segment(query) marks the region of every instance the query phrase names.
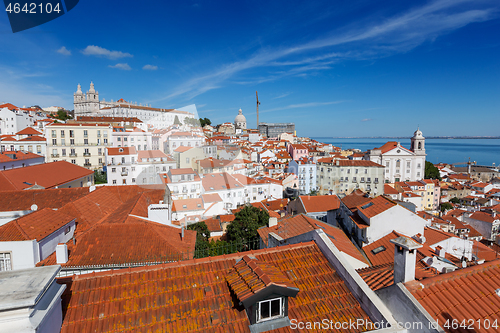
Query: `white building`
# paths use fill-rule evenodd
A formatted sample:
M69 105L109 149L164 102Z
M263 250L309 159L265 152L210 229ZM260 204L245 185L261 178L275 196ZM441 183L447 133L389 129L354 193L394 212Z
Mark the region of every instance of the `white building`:
M160 151L149 150L145 151L136 151L135 147L114 147L106 149L107 179L108 185L138 185L163 184L160 173L167 173L171 168L175 168L175 161Z
M36 120L28 114L22 111L12 111L6 107L1 109L0 110L0 135L14 135L18 132L27 127L33 126Z
M288 165L287 172L295 174L298 176L299 194L304 195L308 194L317 189L317 173L316 164L313 160L305 158L301 158L296 161L294 160L290 161Z
M399 142L388 142L382 146L368 151L364 158L365 160L369 160L382 165L385 167L384 182L391 183L402 181L417 181L424 178L425 170L425 139L418 128L411 140L411 149L404 148Z
M189 168L181 168L177 169L171 169L166 173L161 175L163 180L167 185L170 191L173 200L184 199L189 199L197 198L201 197L202 193L202 184L201 179L198 175L193 169Z
M371 161L361 160L336 160L330 157L318 159L317 164L317 183L320 194L347 194L352 192L353 190L358 189L376 196L383 194L384 189L382 182L384 175L384 166Z
M204 145L206 137L204 135L198 134L194 132L188 132L180 131L178 132L174 132L169 135L164 143L163 151L166 153L172 154L176 149L181 146L188 147L200 147Z
M234 123L235 129L246 129L247 127L247 123L246 118L242 113L242 109L239 109L239 113L238 114L235 118Z
M105 164L105 149L112 145L110 140L112 131L111 125L101 124L68 124L54 123L46 126L47 150L46 161L49 162L63 160L91 169L99 169Z
M123 127L113 127L112 138L112 143L113 147L135 147L137 151L144 150L152 150L152 132L147 132L140 129L136 127L132 129L127 129Z
M55 278L62 267L53 265L49 266L5 272L0 272L0 307L1 311L0 324L0 332L5 333L11 332L22 333L45 333L60 332L62 323L62 311L61 307L62 295L67 286L55 282Z

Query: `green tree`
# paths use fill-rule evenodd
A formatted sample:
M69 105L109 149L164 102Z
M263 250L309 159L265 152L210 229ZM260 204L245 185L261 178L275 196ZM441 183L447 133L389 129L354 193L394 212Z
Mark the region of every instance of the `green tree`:
M197 233L196 237L195 250L195 258L201 258L206 257L210 255L210 245L209 241L210 236L210 232L205 222L202 221L200 222L188 225L187 230L195 230Z
M237 241L245 243L255 240L258 236L257 229L268 224L269 218L267 211L251 206L245 206L243 209L236 213L234 221L228 225L226 232L227 240L230 242L237 242Z
M107 182L107 174L104 172L99 170L95 170L94 173L94 183L97 184L106 184Z
M454 204L460 204L460 199L456 198L458 197L454 197L452 198L448 201Z
M210 119L209 119L205 117L206 118L200 118L199 120L201 127L204 127L206 125L211 125L211 123Z
M443 213L444 211L453 209L452 203L451 205L449 202L443 202L445 203L441 203L441 207L440 208Z
M425 163L425 174L424 178L427 179L437 179L441 180L440 174L439 173L439 169L432 164L431 162L427 161Z
M71 119L71 116L67 114L67 112L63 110L58 110L56 115L55 118L59 119L64 121L68 119Z
M208 241L210 237L210 232L205 222L201 221L193 224L188 225L187 229L189 230L193 230L197 231L197 242L198 240L198 239L203 240L208 242Z

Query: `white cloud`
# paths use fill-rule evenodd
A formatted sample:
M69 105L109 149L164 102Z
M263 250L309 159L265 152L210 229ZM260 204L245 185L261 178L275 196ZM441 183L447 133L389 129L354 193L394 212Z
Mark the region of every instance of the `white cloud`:
M61 48L56 51L57 52L63 55L69 56L70 54L71 56L71 51L70 51L64 46L61 47Z
M110 65L107 67L114 68L122 70L127 70L127 71L131 70L131 67L126 63L119 63L115 65Z
M284 110L300 108L310 108L324 106L329 105L338 104L346 102L347 101L339 100L341 101L320 102L312 102L306 103L294 104L286 106L269 109L260 111L260 113L270 112Z
M332 31L328 37L317 39L307 43L278 49L263 49L247 59L223 65L218 69L200 76L192 78L179 85L176 90L157 101L165 100L183 95L192 98L205 92L221 87L223 82L242 72L253 68L264 67L285 68L278 72L270 73L266 77L252 78L236 83L243 84L256 84L279 79L290 76L301 76L307 73L330 69L331 65L344 60L373 59L408 51L427 41L432 41L440 36L475 22L480 22L492 19L497 12L496 8L467 9L465 5L475 6L476 2L469 0L437 0L420 7L415 7L404 13L374 24L368 25L360 30L357 25L343 28L343 32ZM359 51L338 52L331 49L335 47L340 48L347 47L351 50L356 49ZM311 55L314 51L318 54Z
M154 71L158 69L158 66L154 65L150 65L148 64L142 67L143 70L149 70Z
M373 121L372 120L374 119L370 118L366 118L361 120L363 122Z
M128 57L133 57L133 55L129 53L125 53L120 51L111 51L101 47L93 45L89 45L81 52L85 55L89 55L106 57L110 59L116 59Z

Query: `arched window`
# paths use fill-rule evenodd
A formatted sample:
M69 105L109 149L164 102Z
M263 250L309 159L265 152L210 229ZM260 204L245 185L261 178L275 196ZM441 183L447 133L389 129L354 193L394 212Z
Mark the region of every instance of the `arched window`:
M422 149L421 145L423 144L420 142L418 144L418 148L419 150Z
M396 163L396 167L399 168L400 166L400 160L397 160Z

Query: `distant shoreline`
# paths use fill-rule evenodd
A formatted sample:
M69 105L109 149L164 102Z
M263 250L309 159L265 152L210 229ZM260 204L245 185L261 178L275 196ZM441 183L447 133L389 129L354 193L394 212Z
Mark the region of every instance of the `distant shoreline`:
M428 136L424 138L427 139L500 139L500 136L480 136L482 137L474 136L437 136L439 137L433 136ZM323 139L411 139L411 137L394 137L380 136L378 137L316 137L314 138Z

